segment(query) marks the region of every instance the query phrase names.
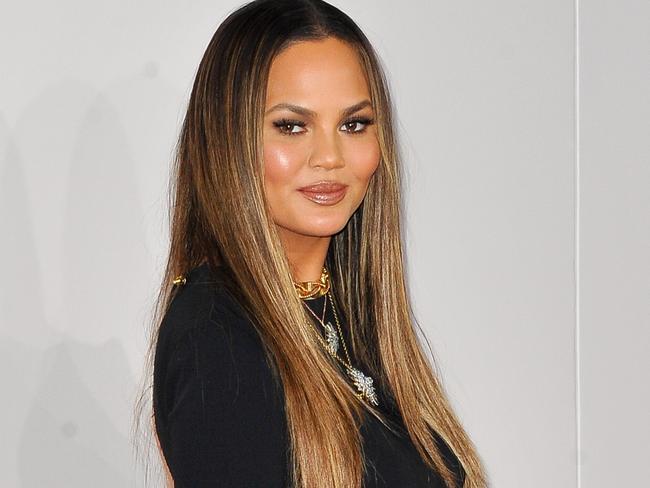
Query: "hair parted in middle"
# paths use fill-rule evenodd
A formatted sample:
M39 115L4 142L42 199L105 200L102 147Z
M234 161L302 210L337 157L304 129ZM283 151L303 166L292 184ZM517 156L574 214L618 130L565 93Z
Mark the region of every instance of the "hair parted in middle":
M173 278L206 261L214 269L221 267L227 274L229 291L239 300L261 337L275 376L283 387L291 449L289 463L292 486L303 488L360 487L364 469L360 426L365 412L384 420L381 412L362 402L313 335L306 310L295 292L289 264L265 198L262 130L269 73L274 58L293 43L323 40L331 36L343 41L355 50L366 78L375 115L381 157L378 168L370 180L364 200L341 231L332 236L325 263L333 282L332 292L340 314L349 326L352 354L368 367L368 372L395 401L411 439L425 462L439 472L449 488L461 486L445 463L431 430L435 430L457 455L466 474L464 487L483 488L486 483L478 454L450 406L438 376L434 360L428 362L417 336L406 283L401 224L401 173L388 84L378 56L359 27L342 11L322 0L254 0L231 13L218 28L206 50L198 68L176 150L170 206L170 250L152 327L148 361L151 368L159 324L174 295Z

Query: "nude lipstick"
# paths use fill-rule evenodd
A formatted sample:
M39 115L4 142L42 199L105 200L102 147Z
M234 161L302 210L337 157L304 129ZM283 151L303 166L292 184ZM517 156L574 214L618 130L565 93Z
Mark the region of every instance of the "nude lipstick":
M315 203L328 206L333 205L339 202L344 198L347 191L347 185L334 181L323 181L297 189L305 196L305 197Z

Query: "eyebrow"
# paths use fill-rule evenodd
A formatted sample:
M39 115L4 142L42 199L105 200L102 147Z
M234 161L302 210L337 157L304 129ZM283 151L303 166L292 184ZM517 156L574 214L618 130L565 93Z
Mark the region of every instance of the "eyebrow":
M316 118L316 112L298 105L287 103L280 103L275 105L265 112L267 114L278 109L286 109L306 117ZM371 102L367 99L346 108L341 111L341 115L343 118L349 116L367 106L372 106Z

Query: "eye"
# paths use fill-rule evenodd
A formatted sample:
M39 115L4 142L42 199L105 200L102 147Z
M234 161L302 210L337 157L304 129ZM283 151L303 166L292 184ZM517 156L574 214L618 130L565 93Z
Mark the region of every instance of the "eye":
M374 120L370 118L364 117L358 117L349 120L344 123L342 127L346 127L345 131L353 134L357 134L365 132L368 126L373 124ZM363 127L359 128L360 124Z
M278 128L281 134L286 135L295 135L300 133L304 131L294 131L295 127L305 128L305 124L303 122L296 120L282 119L273 122L273 125Z
M282 135L297 135L303 133L306 125L303 121L284 118L273 122L274 128L275 126ZM365 132L368 126L374 123L373 119L366 117L356 117L345 122L341 127L345 132L349 132L351 134L359 134ZM298 127L304 130L296 130L296 127Z

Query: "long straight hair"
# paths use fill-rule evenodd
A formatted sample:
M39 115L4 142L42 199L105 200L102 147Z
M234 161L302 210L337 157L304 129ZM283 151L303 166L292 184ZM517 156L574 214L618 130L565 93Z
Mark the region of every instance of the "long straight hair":
M151 327L142 394L136 405L135 432L140 431L142 413L150 401L151 381L158 327L174 295L172 279L207 261L211 268L222 267L232 277L229 284L261 337L274 374L284 390L291 459L289 470L292 486L299 488L361 487L363 476L362 440L359 429L365 412L385 421L381 412L355 397L355 391L315 339L307 323L310 319L296 294L287 257L280 240L265 197L262 154L262 130L269 70L274 57L291 44L303 41L317 41L333 36L355 49L368 84L377 123L381 161L368 186L364 200L341 231L332 237L326 258L336 302L350 329L352 350L381 388L392 395L409 435L425 463L439 472L449 488L460 486L445 463L432 431L437 432L459 459L466 474L464 488L483 488L487 481L477 451L452 410L438 376L435 363L428 362L418 340L406 284L401 225L401 173L388 84L377 54L359 27L343 12L322 0L257 0L240 7L225 19L211 39L198 68L176 150L170 194L170 249Z

